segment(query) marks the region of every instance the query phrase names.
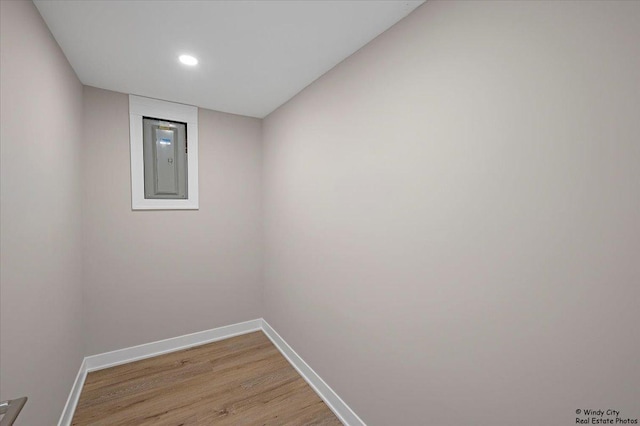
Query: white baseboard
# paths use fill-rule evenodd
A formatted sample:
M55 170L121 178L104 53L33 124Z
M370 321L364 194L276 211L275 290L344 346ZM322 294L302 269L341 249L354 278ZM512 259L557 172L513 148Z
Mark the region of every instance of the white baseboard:
M240 323L154 342L90 356L84 358L71 390L57 426L70 426L87 373L94 371L197 346L260 330L269 338L282 354L336 415L346 426L367 426L342 400L281 337L263 318Z
M85 357L82 363L57 426L70 426L86 377L89 372L160 355L248 333L262 329L262 318L186 335L99 354Z
M262 321L262 330L283 355L341 421L346 426L367 426L356 414L337 394L287 343L263 318Z
M261 318L244 322L176 337L104 353L86 357L85 361L87 372L98 370L164 354L177 351L204 344L256 331L261 330L262 322Z
M80 395L87 374L85 358L82 362L79 370L67 400L59 421L57 426L66 426L71 425L72 420Z

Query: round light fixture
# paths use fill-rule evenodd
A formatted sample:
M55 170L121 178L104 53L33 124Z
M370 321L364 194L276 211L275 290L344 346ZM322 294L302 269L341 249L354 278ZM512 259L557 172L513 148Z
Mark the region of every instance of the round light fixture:
M189 55L180 55L179 58L180 62L186 65L193 66L197 65L198 64L198 60L194 57Z

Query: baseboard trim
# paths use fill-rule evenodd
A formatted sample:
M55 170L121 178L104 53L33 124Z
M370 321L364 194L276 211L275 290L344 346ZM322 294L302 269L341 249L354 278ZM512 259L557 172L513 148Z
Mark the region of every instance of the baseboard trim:
M70 426L80 395L85 380L88 373L94 371L177 351L204 344L248 333L262 329L262 318L244 322L158 341L95 355L85 356L57 426Z
M257 319L204 331L144 344L100 354L84 357L57 426L70 426L87 374L90 372L156 356L261 330L327 405L346 426L367 426L324 381L286 342L263 318Z
M367 426L357 415L338 395L292 348L263 318L262 321L262 330L283 355L341 421L346 426Z
M82 362L80 368L73 384L62 413L58 425L60 426L64 425L65 426L71 425L72 420L80 395L87 374L85 358Z
M86 357L85 361L87 372L90 372L152 357L181 350L200 345L256 331L261 330L262 321L261 318L244 322L176 337L104 353Z

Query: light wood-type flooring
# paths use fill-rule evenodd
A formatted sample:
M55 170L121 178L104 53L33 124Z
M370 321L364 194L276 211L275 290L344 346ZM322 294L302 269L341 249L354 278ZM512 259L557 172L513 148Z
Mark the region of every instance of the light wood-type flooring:
M157 425L161 426L218 425L342 425L337 418L262 332L258 331L248 334L176 352L89 373L86 379L73 419L72 425Z

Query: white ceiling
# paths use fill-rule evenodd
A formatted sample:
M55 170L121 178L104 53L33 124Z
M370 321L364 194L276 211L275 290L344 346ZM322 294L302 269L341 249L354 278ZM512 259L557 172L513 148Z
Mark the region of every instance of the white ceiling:
M35 0L37 7L83 84L111 90L189 104L215 110L263 118L306 86L415 9L424 1L361 1L105 1ZM190 69L176 60L183 52L199 58L200 64Z

